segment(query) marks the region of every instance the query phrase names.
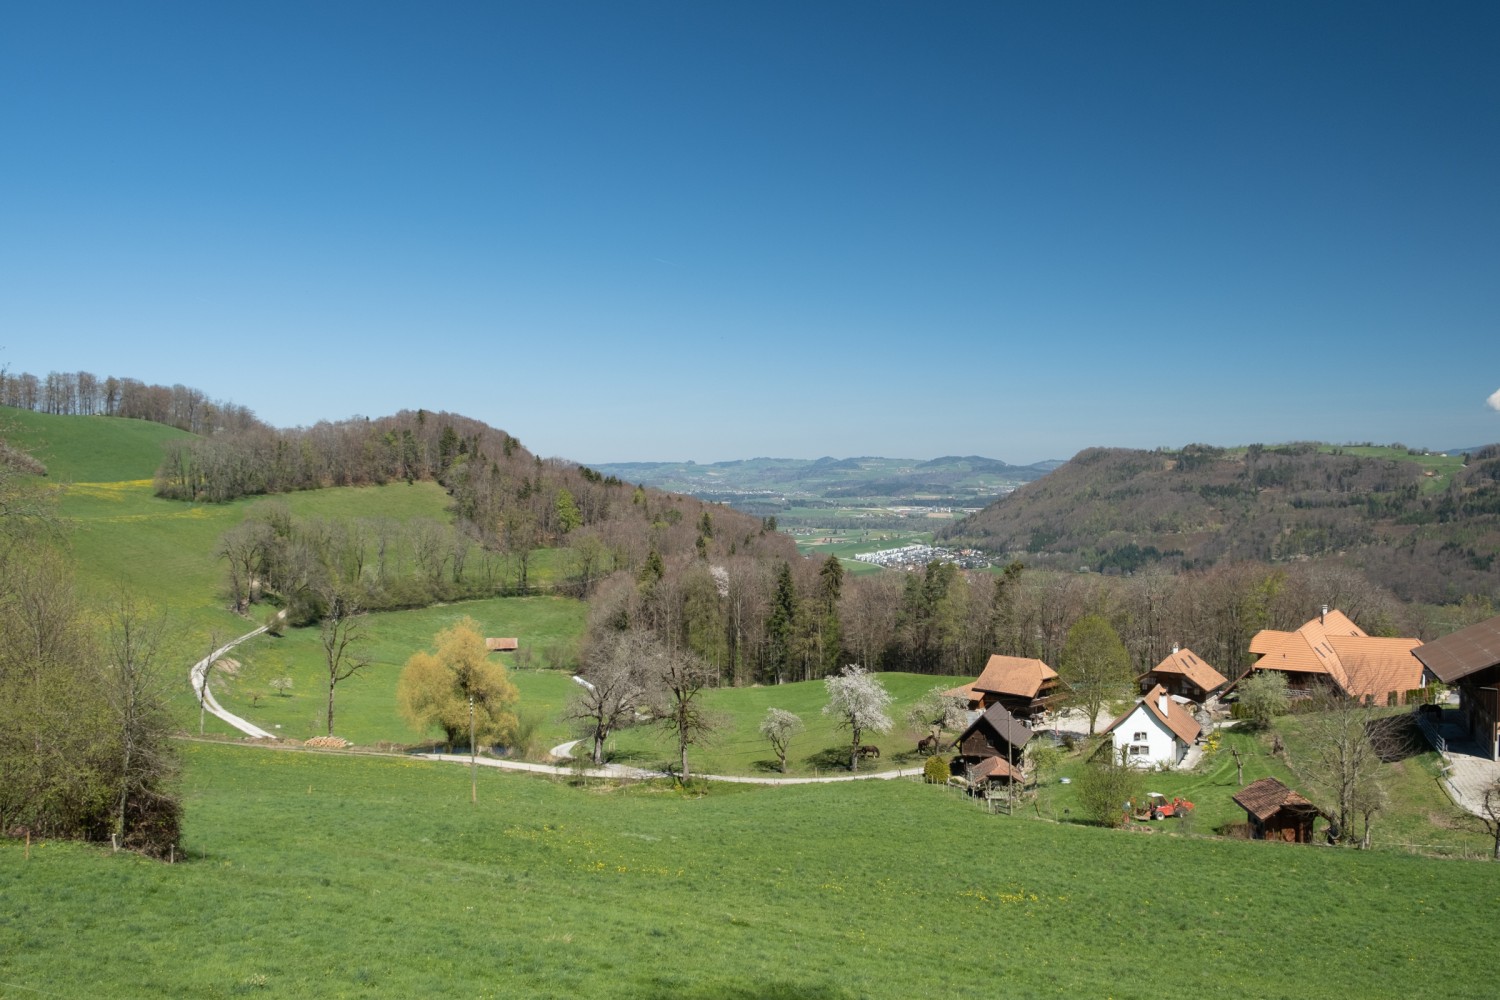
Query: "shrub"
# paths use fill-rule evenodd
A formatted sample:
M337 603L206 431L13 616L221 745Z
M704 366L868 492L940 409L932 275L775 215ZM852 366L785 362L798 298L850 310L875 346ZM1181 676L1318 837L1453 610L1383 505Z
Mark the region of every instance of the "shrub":
M924 781L928 783L945 783L949 776L950 770L948 762L939 756L932 756L927 759L924 765L923 772Z

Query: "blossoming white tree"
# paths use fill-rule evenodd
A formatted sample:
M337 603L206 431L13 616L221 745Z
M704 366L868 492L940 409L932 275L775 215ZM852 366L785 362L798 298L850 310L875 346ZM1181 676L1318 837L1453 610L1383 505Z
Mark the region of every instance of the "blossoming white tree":
M891 729L892 721L886 712L894 697L885 690L878 678L858 665L847 665L840 674L824 678L830 701L823 707L823 714L835 717L841 727L851 730L851 770L857 770L862 735L867 730L883 734Z

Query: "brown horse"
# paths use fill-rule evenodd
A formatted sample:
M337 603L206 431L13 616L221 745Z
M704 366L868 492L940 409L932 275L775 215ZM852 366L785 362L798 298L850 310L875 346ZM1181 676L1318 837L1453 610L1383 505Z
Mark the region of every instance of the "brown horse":
M917 744L916 750L918 754L930 755L938 752L939 748L939 737L930 735L919 740Z
M877 745L861 745L858 749L858 754L860 758L868 757L872 757L876 759L880 759L880 751Z

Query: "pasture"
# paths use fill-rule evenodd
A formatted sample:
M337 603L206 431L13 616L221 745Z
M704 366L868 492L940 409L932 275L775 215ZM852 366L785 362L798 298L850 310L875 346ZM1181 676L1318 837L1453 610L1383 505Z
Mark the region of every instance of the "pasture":
M1500 866L1399 855L1126 833L987 815L939 788L908 781L682 792L663 785L585 785L486 771L473 807L465 768L411 760L186 743L187 859L172 867L79 844L0 845L0 995L218 998L231 996L823 998L1160 996L1169 980L1171 992L1206 997L1349 995L1363 997L1472 997L1497 950L1489 920L1500 901Z

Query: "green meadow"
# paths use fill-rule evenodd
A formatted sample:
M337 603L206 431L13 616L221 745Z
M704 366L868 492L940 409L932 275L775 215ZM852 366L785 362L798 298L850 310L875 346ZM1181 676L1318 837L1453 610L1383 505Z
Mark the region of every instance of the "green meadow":
M1481 996L1496 949L1491 917L1500 903L1500 866L1402 855L1126 833L988 815L939 787L908 781L680 792L666 785L583 785L484 770L472 806L466 769L414 760L186 743L187 860L170 866L72 843L0 844L0 996L635 997L717 998L1104 997L1325 997Z
M903 780L788 786L592 782L480 769L474 806L466 768L397 754L333 753L183 739L184 857L170 866L84 844L0 840L0 997L660 997L711 1000L955 997L1156 997L1167 991L1205 997L1478 997L1488 991L1500 865L1472 861L1488 844L1476 821L1448 805L1435 780L1435 756L1422 753L1389 766L1391 806L1376 822L1373 852L1223 840L1202 835L1241 819L1232 747L1245 759L1244 780L1297 777L1262 734L1228 731L1221 753L1199 771L1150 774L1147 788L1196 801L1194 819L1106 831L1082 823L1074 785L1052 781L1012 817L950 788ZM156 500L148 483L162 442L176 432L139 422L7 414L18 439L42 443L80 583L96 598L122 584L168 610L182 679L175 706L185 730L197 731L186 667L209 646L259 625L226 612L215 543L256 501L210 506ZM365 747L421 742L394 711L395 680L405 659L461 616L475 617L486 634L520 638L523 652L507 660L542 749L572 736L563 720L587 606L567 598L493 598L369 616L368 670L339 685L335 731ZM790 748L793 775L841 774L848 736L822 715L822 682L709 691L725 722L715 740L690 752L698 773L770 774L774 757L755 729L769 706L795 711L807 726ZM230 709L297 739L322 733L327 700L316 628L246 642L214 682ZM431 483L322 490L284 496L294 513L311 517L446 518L446 496ZM864 739L883 748L879 767L917 765L904 708L932 687L969 679L886 673L896 730ZM616 760L654 768L673 758L670 737L658 728L631 727L611 741ZM538 553L532 579L543 584L566 572L567 552ZM1307 752L1298 719L1277 721L1292 765ZM1059 775L1076 777L1082 761L1070 758ZM284 695L269 682L292 678ZM210 735L231 735L210 718Z

